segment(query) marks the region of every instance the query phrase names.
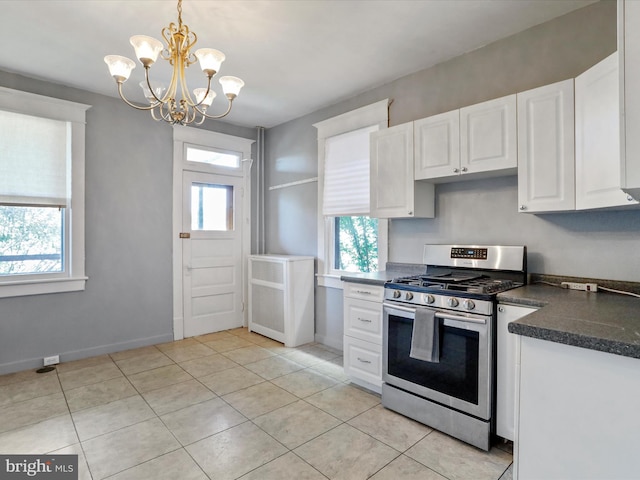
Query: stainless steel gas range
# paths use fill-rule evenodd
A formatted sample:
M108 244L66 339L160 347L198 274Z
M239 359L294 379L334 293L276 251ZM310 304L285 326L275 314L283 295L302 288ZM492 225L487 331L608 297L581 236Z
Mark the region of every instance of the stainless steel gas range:
M384 406L485 450L490 448L492 435L495 430L496 294L526 283L526 247L520 246L424 245L423 259L427 269L424 275L398 278L386 283L383 310L383 373L382 402Z

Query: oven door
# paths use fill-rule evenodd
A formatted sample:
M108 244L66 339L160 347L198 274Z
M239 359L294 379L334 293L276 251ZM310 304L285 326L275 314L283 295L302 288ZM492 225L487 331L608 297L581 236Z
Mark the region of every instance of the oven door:
M491 316L475 315L464 313L452 313L434 309L436 321L440 321L440 363L418 360L410 357L413 324L416 308L385 302L383 320L383 382L484 420L491 420L491 393L492 371L490 367L493 353L491 347L492 335L490 326Z

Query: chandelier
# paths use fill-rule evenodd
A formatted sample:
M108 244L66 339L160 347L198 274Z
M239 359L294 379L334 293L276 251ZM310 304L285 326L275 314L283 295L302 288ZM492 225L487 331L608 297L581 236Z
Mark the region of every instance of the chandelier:
M156 121L163 120L171 124L187 125L191 124L200 125L206 118L215 119L225 117L231 110L233 101L245 83L241 79L231 76L221 77L219 81L228 100L228 105L226 111L218 115L207 114L207 110L212 104L216 94L211 88L211 83L225 57L222 52L209 48L201 48L192 53L191 50L197 40L196 34L189 30L188 26L182 23L182 0L178 0L178 24L171 23L161 31L167 48L157 39L142 35L131 36L130 42L134 48L136 56L145 69L145 80L139 83L150 105L143 106L137 105L125 98L122 89L123 84L129 77L136 64L131 59L117 55L106 55L104 60L117 83L119 96L130 106L139 110L148 110ZM168 88L150 81L149 71L159 55L174 68ZM193 96L190 94L185 77L185 69L198 61L207 79L206 88L193 89Z

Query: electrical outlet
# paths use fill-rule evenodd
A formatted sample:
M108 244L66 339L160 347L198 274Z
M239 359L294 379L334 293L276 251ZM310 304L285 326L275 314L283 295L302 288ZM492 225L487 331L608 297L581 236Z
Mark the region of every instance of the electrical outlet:
M561 285L563 288L567 288L572 290L576 290L592 292L597 292L597 284L593 283L589 283L567 282L562 282Z
M55 356L44 357L44 366L46 366L58 364L60 363L59 359L59 355L53 355Z

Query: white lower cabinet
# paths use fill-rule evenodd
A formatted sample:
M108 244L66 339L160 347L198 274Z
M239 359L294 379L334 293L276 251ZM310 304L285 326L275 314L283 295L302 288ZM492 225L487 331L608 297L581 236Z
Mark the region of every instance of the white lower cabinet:
M514 444L514 478L519 480L556 479L570 480L597 479L637 479L640 471L640 456L637 449L640 444L640 410L637 405L640 394L640 359L633 358L526 337L518 336L520 358L519 363L517 406L516 440Z
M362 380L376 387L374 391L380 392L382 373L382 345L367 342L353 337L345 336L344 341L344 359L345 373L350 376L355 383L361 383L357 380Z
M384 292L384 286L344 282L344 364L345 374L355 383L380 393L382 382L382 303Z
M504 304L500 304L498 308L497 325L497 360L496 397L496 435L511 441L515 441L515 403L516 381L517 341L517 335L508 332L508 324L537 310L534 308Z

